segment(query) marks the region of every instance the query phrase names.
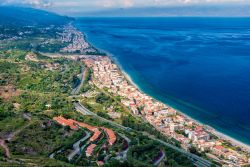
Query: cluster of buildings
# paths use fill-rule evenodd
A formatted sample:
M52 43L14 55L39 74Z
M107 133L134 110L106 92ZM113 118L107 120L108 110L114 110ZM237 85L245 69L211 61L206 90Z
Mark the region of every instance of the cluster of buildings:
M24 35L28 35L33 33L33 31L27 31L24 27L23 31L17 31L14 29L7 28L0 26L0 42L17 40L22 39L26 36Z
M121 102L130 109L136 115L141 115L145 119L159 131L165 135L173 138L180 142L183 148L188 150L190 147L194 147L201 151L205 151L212 155L220 156L219 160L225 162L229 164L244 164L250 162L245 153L241 152L237 152L230 148L224 149L223 144L225 141L221 139L216 139L211 136L211 132L202 126L197 123L193 121L189 118L178 113L174 109L163 104L147 95L143 93L134 86L130 84L124 76L116 65L107 57L102 57L98 56L100 57L95 57L83 59L84 63L88 66L93 69L93 73L94 77L92 79L93 84L100 88L108 88L108 91L114 94L122 97Z
M44 68L48 70L56 70L60 68L61 67L59 63L55 63L51 62L49 63L45 62L41 62L41 68ZM33 53L29 53L25 56L25 60L36 62L39 62L38 58L37 60L37 55Z
M44 63L46 64L42 64L41 67L47 69L47 70L51 70L51 71L60 69L61 65L58 63Z
M60 41L63 43L69 43L68 46L65 47L61 49L61 52L70 53L87 53L87 52L91 53L95 53L95 51L89 44L85 39L83 34L79 31L75 30L77 29L72 26L73 25L69 25L65 27L63 33L60 34Z
M240 154L236 151L231 149L229 149L223 146L219 145L216 145L212 147L211 150L214 155L222 159L226 159L235 164L246 164L247 161L247 157L245 157ZM249 160L248 161L249 163Z
M33 35L42 34L47 34L51 29L55 28L54 26L44 27L40 27L40 28L32 26L27 26L19 27L18 29L14 28L7 27L3 26L0 25L0 44L1 42L12 41L24 39L27 39L27 37L33 37ZM47 42L48 42L48 40L44 41Z
M114 145L117 139L117 138L113 130L103 127L100 128L93 126L80 122L76 121L72 119L67 119L61 116L57 116L59 117L54 117L53 120L64 126L68 126L73 130L77 130L80 128L82 128L87 129L93 133L93 134L89 139L89 146L86 148L85 153L87 157L89 157L93 155L94 149L98 146L94 143L97 143L100 138L102 133L105 133L108 139L108 145L110 146Z
M31 61L38 62L37 57L36 55L32 53L28 53L25 57L25 60Z

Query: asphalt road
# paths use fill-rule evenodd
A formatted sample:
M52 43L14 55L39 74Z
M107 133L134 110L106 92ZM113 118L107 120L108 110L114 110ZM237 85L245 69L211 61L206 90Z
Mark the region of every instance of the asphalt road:
M96 114L90 111L78 102L76 102L75 104L74 102L75 109L79 112L84 115L91 115L104 122L106 122L110 124L115 127L119 128L123 130L130 130L130 128L126 127L123 126L112 121L111 121L99 116Z
M149 138L151 138L153 140L157 141L162 144L175 150L182 153L188 157L193 162L195 166L200 167L209 167L213 164L211 162L207 160L189 152L187 152L187 151L170 144L165 142L150 135ZM74 105L77 111L84 115L91 115L104 122L110 123L113 126L119 128L123 130L131 130L130 128L126 127L111 121L99 116L96 114L92 112L86 108L78 102L77 101Z
M79 93L82 86L84 82L85 76L85 72L84 67L81 68L80 83L78 83L78 85L72 90L71 94L74 95L78 94Z
M73 144L73 148L74 150L67 156L69 157L67 157L69 161L73 159L73 158L76 154L80 153L80 143L86 140L91 136L90 133L91 132L85 131L86 135L81 139L80 140Z

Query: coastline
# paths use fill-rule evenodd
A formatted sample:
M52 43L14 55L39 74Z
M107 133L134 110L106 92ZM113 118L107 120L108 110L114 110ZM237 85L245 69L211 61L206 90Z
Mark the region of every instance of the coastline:
M97 50L102 52L106 54L101 56L106 56L115 64L116 64L119 70L128 82L142 93L147 95L156 100L162 103L178 112L179 114L187 118L197 124L202 126L210 133L216 136L221 139L226 141L230 143L234 146L237 146L250 153L250 145L248 145L248 144L238 140L208 125L203 123L196 119L195 119L188 115L183 112L182 112L169 104L157 99L157 98L144 92L140 87L140 86L135 83L130 75L124 70L122 66L119 62L117 58L112 54L105 50L101 49L97 47L93 47ZM84 35L86 42L88 42L91 46L95 46L88 41L88 35L81 31ZM77 25L76 27L78 28Z
M198 120L197 120L186 114L175 108L170 105L163 102L150 95L148 95L152 98L157 100L171 108L172 108L178 112L181 115L202 126L205 127L206 130L216 136L229 142L234 146L238 146L243 149L249 152L250 152L250 146L247 144L240 141L213 128L208 125L204 124ZM124 71L119 63L118 64L116 59L114 62L119 68L121 72L129 83L134 86L141 92L145 94L143 90L135 83L129 75L129 74ZM110 59L110 55L106 55L109 57ZM114 60L112 57L111 58L111 60Z

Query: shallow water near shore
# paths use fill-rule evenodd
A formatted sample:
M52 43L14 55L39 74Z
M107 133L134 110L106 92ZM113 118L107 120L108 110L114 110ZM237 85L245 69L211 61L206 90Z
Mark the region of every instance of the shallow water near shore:
M76 21L77 27L87 35L87 39L95 46L112 54L118 62L123 70L128 74L136 85L146 93L165 103L170 105L191 117L249 145L250 143L250 18L81 18Z

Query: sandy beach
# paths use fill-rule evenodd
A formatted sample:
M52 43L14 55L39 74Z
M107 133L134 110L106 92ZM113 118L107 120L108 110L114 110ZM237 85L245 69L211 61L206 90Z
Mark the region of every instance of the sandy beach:
M212 134L213 134L220 138L229 142L234 146L237 146L248 152L250 152L250 147L249 145L242 142L221 132L205 124L204 124L198 120L197 120L186 114L166 103L162 102L162 101L155 98L150 95L149 96L154 99L155 99L160 102L171 108L172 108L181 115L182 115L192 121L199 125L203 126L206 130ZM136 88L142 93L146 94L133 80L129 74L123 69L121 64L119 62L115 56L105 50L95 47L95 48L103 53L105 53L113 63L115 63L118 67L123 76L125 77L128 82ZM90 43L87 39L87 38L84 39L89 43ZM86 37L88 36L84 36Z
M216 136L231 143L234 147L235 146L239 147L246 151L250 153L250 146L236 139L225 134L221 132L220 132L212 127L209 126L197 120L192 118L192 117L185 114L179 110L173 107L168 104L164 103L161 101L157 99L156 100L161 102L162 103L175 110L180 114L192 121L204 127L205 127L206 130ZM111 57L109 53L108 56L108 57L117 65L120 70L120 71L124 76L129 83L135 87L141 92L145 94L143 90L136 84L130 76L130 75L125 72L122 68L118 61L112 56ZM155 99L154 97L150 96L151 97L154 99ZM207 128L208 127L210 128Z

